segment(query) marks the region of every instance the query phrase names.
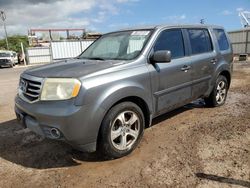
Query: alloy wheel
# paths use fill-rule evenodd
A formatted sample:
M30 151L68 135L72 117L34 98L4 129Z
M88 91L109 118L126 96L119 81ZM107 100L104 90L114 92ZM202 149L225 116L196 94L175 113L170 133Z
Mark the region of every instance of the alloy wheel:
M226 87L226 83L224 81L220 81L217 86L216 100L218 104L221 104L225 101L227 88Z
M121 150L125 150L129 149L133 146L137 139L139 135L140 131L140 121L138 116L135 112L129 111L124 111L117 115L115 119L112 123L111 130L111 138L112 144L116 149Z

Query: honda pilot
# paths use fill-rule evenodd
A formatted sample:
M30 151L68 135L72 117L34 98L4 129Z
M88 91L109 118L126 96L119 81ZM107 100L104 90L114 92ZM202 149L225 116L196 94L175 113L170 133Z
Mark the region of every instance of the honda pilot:
M143 135L144 129L150 126L153 118L189 103L201 97L208 106L217 107L225 103L231 80L233 55L229 39L224 29L220 26L200 25L161 25L157 26L127 29L105 34L88 47L84 52L77 57L26 70L21 74L18 93L15 99L15 111L18 119L24 127L44 137L64 141L81 150L89 152L100 151L106 156L112 158L119 158L132 152L138 145Z

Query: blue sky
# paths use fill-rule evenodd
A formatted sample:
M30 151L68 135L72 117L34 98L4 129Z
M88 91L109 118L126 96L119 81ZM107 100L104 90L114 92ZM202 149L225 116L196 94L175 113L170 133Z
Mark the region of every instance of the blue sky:
M224 26L229 31L241 28L240 19L238 15L238 10L246 10L250 11L250 0L205 0L201 1L197 0L182 1L178 0L174 0L170 1L166 0L160 0L156 1L150 0L0 0L0 10L4 10L7 16L6 22L9 35L18 34L27 34L28 29L35 28L84 28L93 31L102 32L102 33L133 26L161 24L168 23L172 24L174 23L179 24L184 23L188 24L199 23L199 20L203 18L207 24L215 24ZM0 38L4 37L4 31L0 20Z
M100 24L96 27L99 29L104 31L108 31L112 29L116 29L120 27L124 27L134 25L148 25L162 23L199 23L199 20L203 18L205 19L205 23L210 24L215 24L224 26L228 30L232 30L241 28L240 19L238 15L238 10L250 10L250 0L205 0L201 1L197 0L182 1L178 0L172 1L160 0L156 1L150 0L143 0L133 3L128 4L124 4L119 7L119 13L109 18L106 23Z

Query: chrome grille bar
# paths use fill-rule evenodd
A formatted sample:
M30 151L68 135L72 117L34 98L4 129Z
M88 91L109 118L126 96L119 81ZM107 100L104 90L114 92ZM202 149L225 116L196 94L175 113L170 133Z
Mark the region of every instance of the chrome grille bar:
M26 101L30 102L34 102L38 100L39 100L39 96L40 96L43 79L41 78L36 77L28 75L22 75L20 79L19 87L21 91L21 95L19 94L22 99L23 97Z

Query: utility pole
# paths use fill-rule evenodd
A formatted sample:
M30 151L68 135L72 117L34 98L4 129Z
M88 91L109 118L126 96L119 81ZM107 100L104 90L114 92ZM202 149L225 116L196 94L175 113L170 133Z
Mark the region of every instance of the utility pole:
M26 60L25 54L24 51L23 43L21 41L21 44L22 56L24 60L24 66L26 66L27 65Z
M6 13L5 15L4 11L0 11L0 16L3 22L5 32L6 42L7 50L9 50L8 37L5 23L6 17Z

